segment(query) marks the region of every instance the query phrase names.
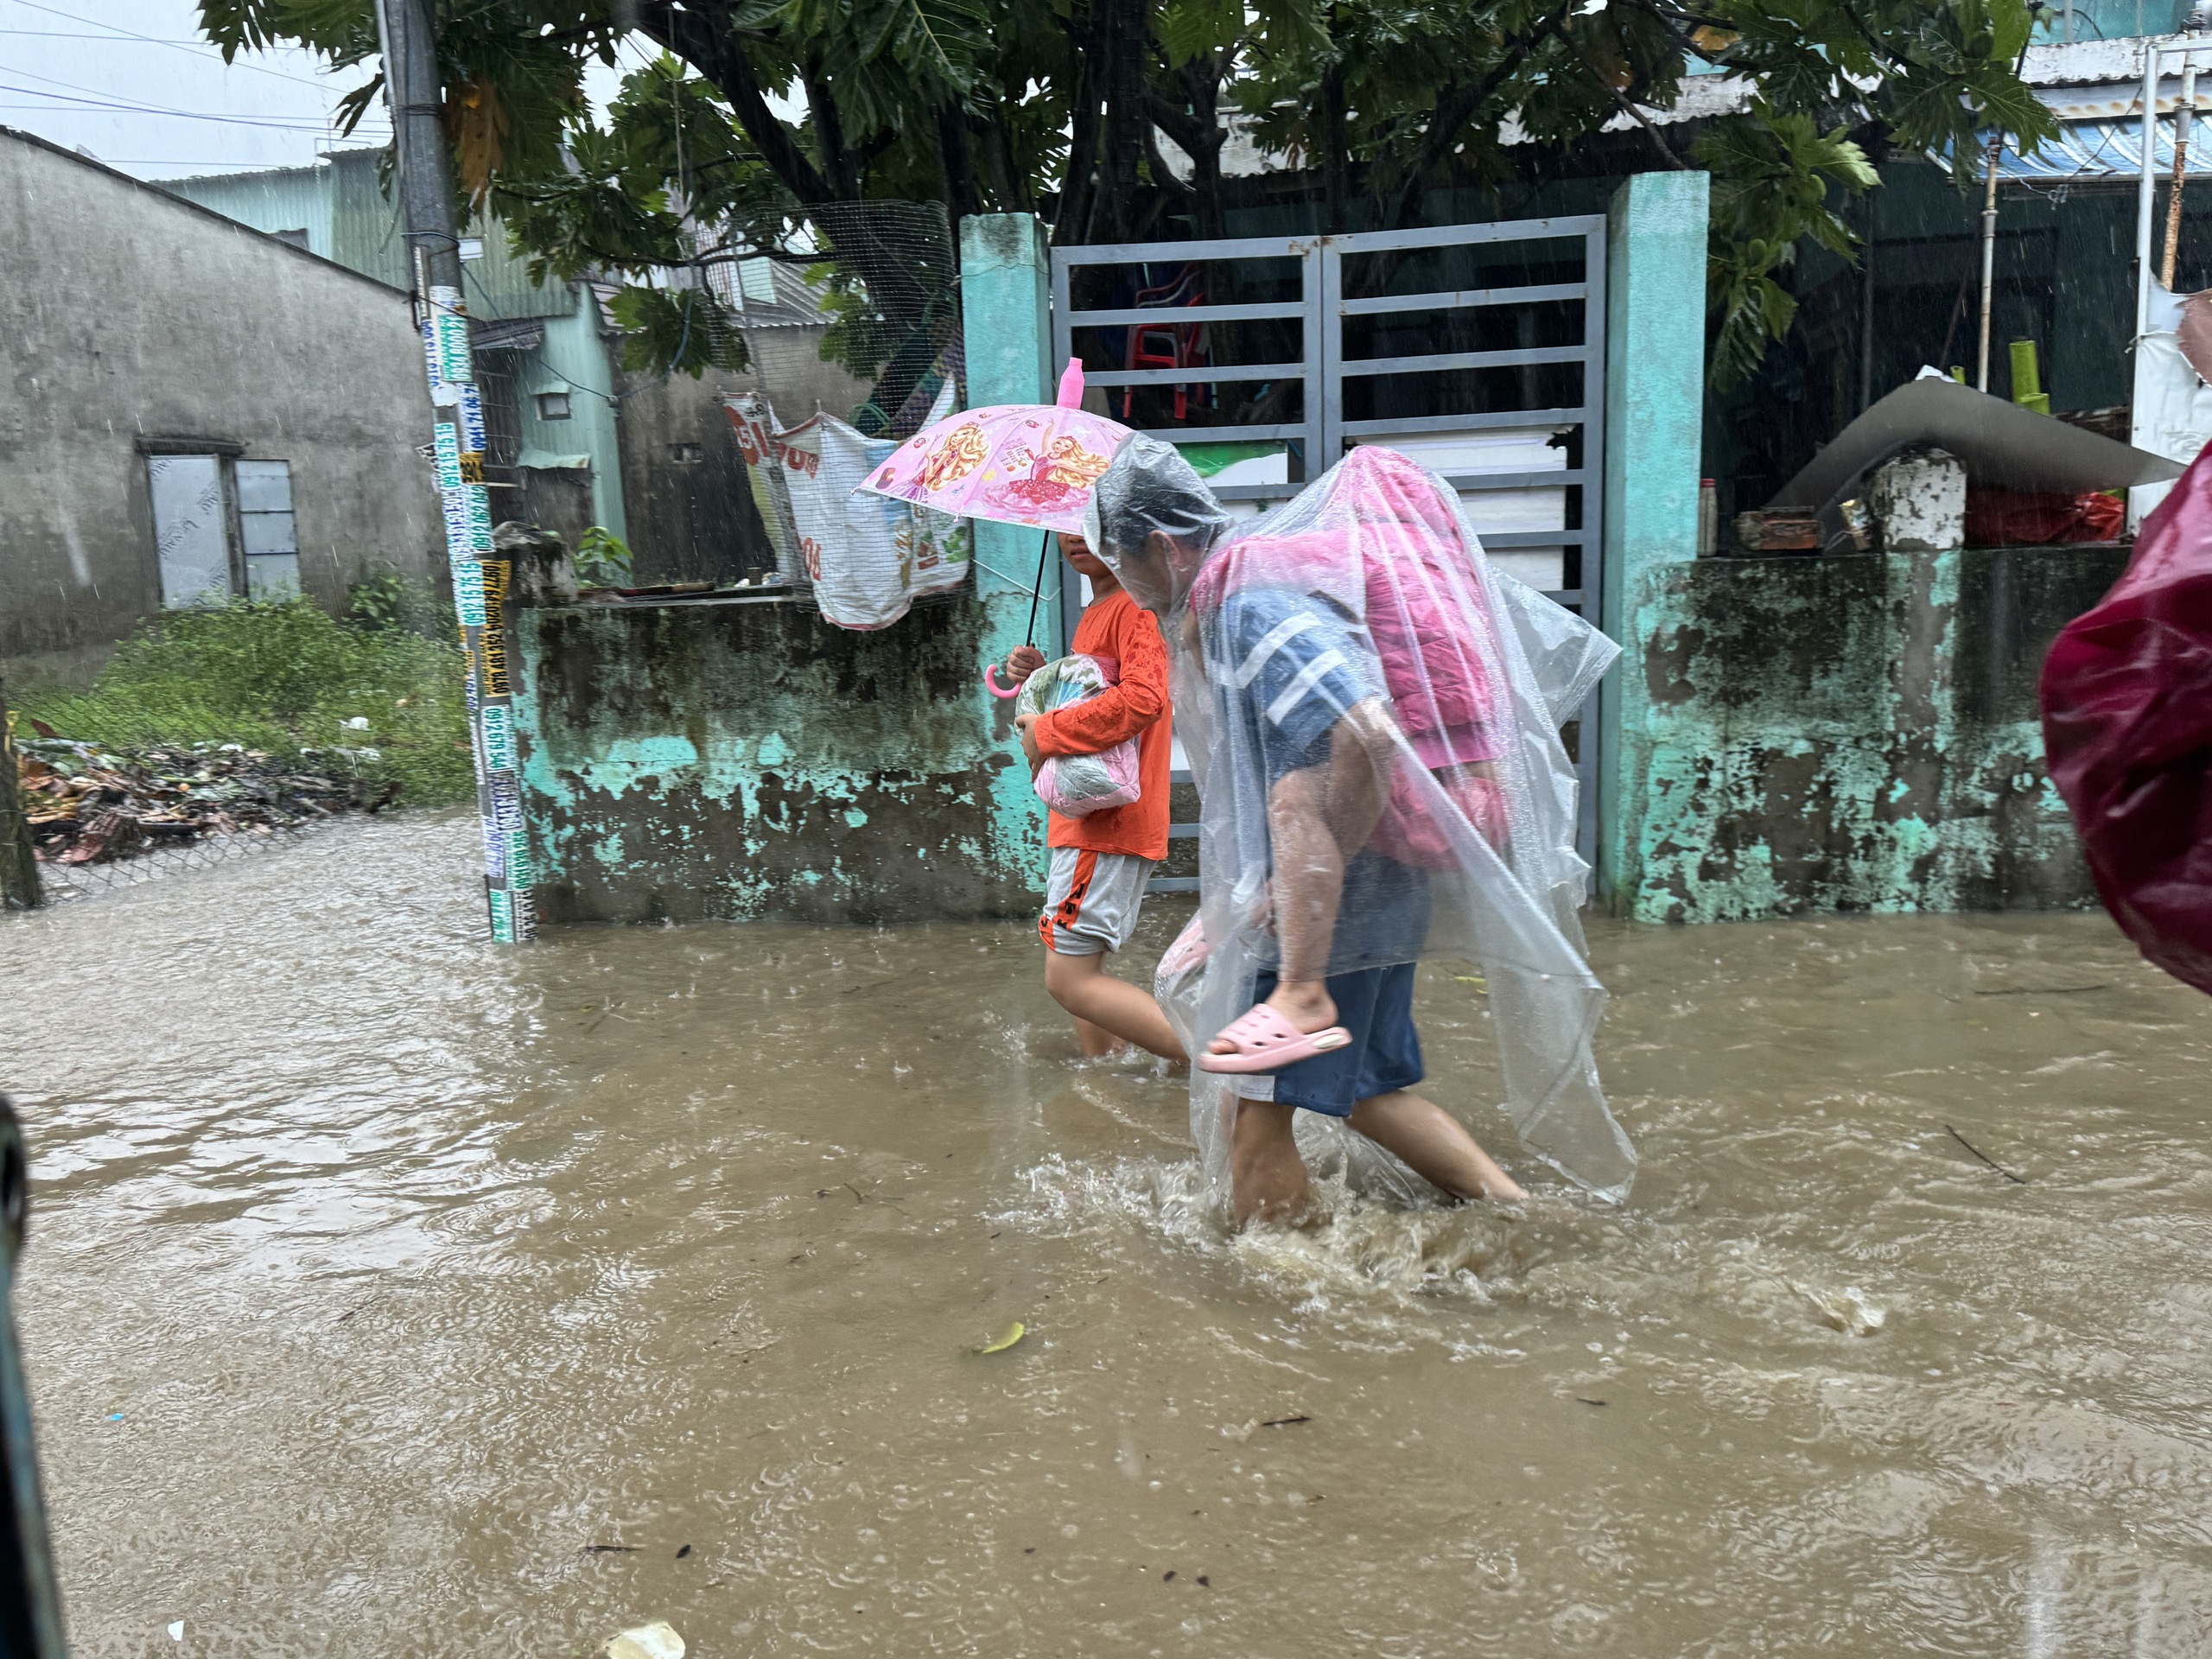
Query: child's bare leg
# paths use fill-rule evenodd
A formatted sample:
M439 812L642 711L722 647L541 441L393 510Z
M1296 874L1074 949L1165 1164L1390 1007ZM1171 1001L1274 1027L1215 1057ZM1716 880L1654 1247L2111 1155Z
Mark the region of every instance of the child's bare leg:
M1120 1038L1162 1058L1182 1063L1187 1057L1166 1016L1149 993L1104 972L1105 951L1077 956L1048 950L1046 969L1046 990L1076 1019L1086 1056L1106 1053L1107 1048L1092 1049L1084 1028L1087 1025L1108 1038Z
M1389 717L1379 703L1362 702L1336 723L1325 763L1285 774L1268 792L1268 823L1274 867L1272 897L1281 956L1278 985L1266 1001L1301 1032L1319 1031L1335 1022L1336 1007L1323 982L1342 896L1344 868L1370 836L1388 800L1388 785L1395 754ZM1234 1045L1217 1039L1213 1052L1231 1052Z
M1514 1200L1526 1194L1482 1149L1467 1128L1446 1110L1421 1096L1402 1090L1360 1101L1349 1119L1352 1128L1397 1155L1423 1178L1461 1199Z
M1234 1220L1239 1231L1254 1221L1296 1222L1303 1214L1312 1195L1307 1173L1296 1147L1293 1128L1295 1108L1276 1103L1238 1099L1231 1138L1231 1168Z
M1119 1049L1129 1046L1125 1041L1090 1021L1079 1017L1071 1017L1082 1053L1088 1058L1102 1058Z

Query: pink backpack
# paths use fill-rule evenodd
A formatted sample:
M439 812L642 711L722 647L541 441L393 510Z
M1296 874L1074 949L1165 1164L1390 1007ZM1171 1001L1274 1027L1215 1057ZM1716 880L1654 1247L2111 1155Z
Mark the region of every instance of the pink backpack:
M1230 583L1259 583L1345 595L1356 579L1395 719L1419 757L1478 834L1502 849L1507 833L1507 798L1495 779L1465 776L1459 767L1502 758L1510 747L1497 683L1485 659L1496 648L1486 595L1461 538L1457 515L1425 471L1394 450L1363 446L1346 457L1316 523L1294 535L1253 537L1236 542L1199 573L1190 601L1202 615L1219 607ZM1389 804L1369 845L1402 863L1437 871L1460 861L1402 770L1393 780Z

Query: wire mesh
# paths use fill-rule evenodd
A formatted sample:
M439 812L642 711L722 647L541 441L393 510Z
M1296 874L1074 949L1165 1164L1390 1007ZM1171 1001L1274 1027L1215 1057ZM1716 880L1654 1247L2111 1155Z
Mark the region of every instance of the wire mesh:
M865 201L816 205L806 210L807 234L793 245L752 258L706 268L709 289L745 331L754 377L780 415L798 419L818 406L840 413L867 436L902 439L919 429L945 380L964 378L957 261L950 223L942 202ZM802 330L810 350L778 349L783 330Z
M47 906L89 899L151 880L189 871L206 869L296 846L316 825L315 821L300 823L247 825L230 833L217 831L172 843L150 845L115 858L77 863L41 857L37 866Z

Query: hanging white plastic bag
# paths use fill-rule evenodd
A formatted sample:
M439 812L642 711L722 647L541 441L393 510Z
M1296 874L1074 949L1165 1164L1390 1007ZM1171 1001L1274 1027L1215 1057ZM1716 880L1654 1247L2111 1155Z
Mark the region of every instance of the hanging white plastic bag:
M913 506L914 519L912 586L917 594L938 592L958 586L967 576L972 558L973 534L971 521L927 507ZM957 382L948 376L931 405L925 425L932 425L955 413Z
M785 459L784 474L805 575L823 618L844 628L869 631L887 626L905 616L917 594L955 586L967 575L972 536L965 521L860 490L858 486L898 447L893 440L870 438L835 416L821 415L776 434ZM948 380L931 414L951 413L954 385Z
M774 553L778 572L785 582L804 580L802 557L786 473L786 459L774 410L765 396L753 391L722 400L745 462L751 493Z
M1097 753L1047 757L1033 780L1036 791L1051 809L1070 817L1132 804L1141 797L1138 739L1130 738ZM1048 662L1027 677L1016 698L1015 713L1039 715L1087 700L1117 684L1118 674L1111 659L1078 654Z
M893 446L870 441L844 421L820 414L779 434L787 458L786 473L802 553L816 602L827 620L843 627L873 631L903 617L911 604L912 516L904 505L854 494L859 483Z

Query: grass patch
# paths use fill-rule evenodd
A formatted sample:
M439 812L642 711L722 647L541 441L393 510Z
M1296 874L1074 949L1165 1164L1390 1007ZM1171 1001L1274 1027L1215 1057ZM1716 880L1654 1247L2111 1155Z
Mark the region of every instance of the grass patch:
M471 798L475 789L464 696L464 658L457 642L396 626L389 617L358 615L341 623L307 599L276 603L237 601L224 607L168 613L142 624L88 690L44 688L19 694L17 715L43 721L60 735L120 753L236 742L325 773L400 783L403 805L441 805Z

